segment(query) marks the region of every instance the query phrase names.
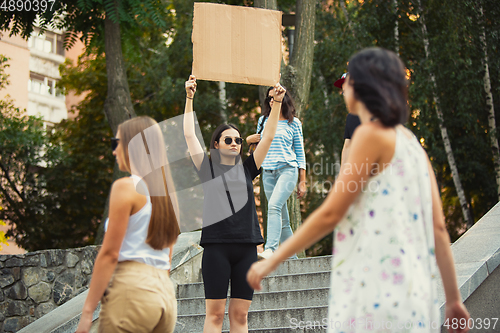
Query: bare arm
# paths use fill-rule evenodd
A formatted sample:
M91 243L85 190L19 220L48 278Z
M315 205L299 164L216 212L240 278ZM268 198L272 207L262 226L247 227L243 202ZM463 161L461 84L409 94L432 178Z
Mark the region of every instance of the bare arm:
M258 143L259 143L260 139L260 134L251 134L253 135L249 135L246 139L247 144Z
M428 162L428 168L431 182L433 217L433 224L435 244L435 252L437 262L443 283L446 299L446 308L445 312L446 318L450 319L450 323L453 318L468 320L470 317L466 309L461 300L461 296L458 288L454 262L450 246L450 239L445 224L439 192L435 176L430 162ZM463 330L457 329L456 332L467 332L468 328L466 326Z
M363 167L364 163L371 165L377 163L382 153L386 148L371 132L368 126L374 126L371 124L362 126L358 132L352 148L354 153L349 156L348 162L355 166L358 166L361 172L351 173L341 173L336 181L332 190L319 208L314 211L288 240L278 247L276 251L268 260L264 260L253 264L247 275L247 279L251 287L257 290L261 289L260 281L264 277L277 268L280 263L289 257L313 244L332 231L347 211L348 208L359 194L363 185L369 178L371 170L367 170ZM345 185L353 183L357 184L356 191L349 191Z
M270 90L274 93L274 102L266 125L263 131L262 137L256 149L253 154L256 165L259 170L267 154L273 139L275 135L278 123L281 110L281 103L284 97L286 91L278 82L274 89Z
M108 285L117 264L119 253L127 228L129 219L133 206L133 195L135 191L134 185L130 179L124 178L115 181L111 189L110 200L109 225L104 237L103 243L95 262L88 294L83 307L82 314L79 325L76 332L81 333L88 332L92 323L92 315L98 303L102 297Z
M183 122L183 126L184 134L190 155L197 169L199 170L203 161L204 153L202 146L196 136L195 131L195 126L193 108L193 101L194 95L196 91L196 78L192 75L190 75L189 80L185 82L186 96L186 100L184 116Z
M299 182L297 192L298 190L297 195L299 199L303 197L305 194L307 190L306 174L306 170L304 169L299 169Z
M171 271L172 267L172 261L174 246L174 244L171 244L169 248L169 259L170 267L169 272Z
M345 163L349 154L350 147L351 141L351 139L345 139L341 155L341 165Z

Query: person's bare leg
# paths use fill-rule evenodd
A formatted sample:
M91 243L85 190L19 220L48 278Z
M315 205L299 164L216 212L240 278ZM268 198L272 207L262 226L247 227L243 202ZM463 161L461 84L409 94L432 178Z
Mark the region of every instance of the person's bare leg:
M248 313L251 302L250 300L241 299L235 298L231 298L230 300L228 314L229 314L230 330L231 333L248 333Z
M223 321L225 312L226 299L206 299L206 316L204 324L204 328L203 333L220 333L222 330Z

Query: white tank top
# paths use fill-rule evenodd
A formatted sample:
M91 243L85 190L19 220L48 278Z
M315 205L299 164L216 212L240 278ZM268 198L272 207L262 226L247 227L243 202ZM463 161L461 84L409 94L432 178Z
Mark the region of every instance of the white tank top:
M170 269L169 254L170 250L168 247L161 250L156 250L146 243L147 234L152 212L152 206L149 195L146 195L147 203L137 212L129 217L129 220L126 233L120 249L118 261L135 261L147 264L157 268L166 270ZM133 174L134 183L138 183L141 179ZM109 221L109 217L105 222L105 231L107 231ZM147 187L145 192L148 193Z

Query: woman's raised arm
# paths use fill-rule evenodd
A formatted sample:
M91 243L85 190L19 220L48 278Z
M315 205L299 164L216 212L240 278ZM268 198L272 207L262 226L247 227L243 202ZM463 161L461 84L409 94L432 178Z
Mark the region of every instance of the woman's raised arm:
M263 132L262 137L256 149L253 154L254 158L257 168L260 168L267 154L276 132L280 114L282 101L285 95L286 91L278 82L275 86L276 87L269 92L273 94L274 101L269 117Z
M203 161L204 153L202 146L195 134L195 126L193 108L193 103L194 95L196 91L196 79L194 75L190 75L189 80L185 82L186 95L185 114L184 112L183 126L184 134L190 155L197 169L199 170Z

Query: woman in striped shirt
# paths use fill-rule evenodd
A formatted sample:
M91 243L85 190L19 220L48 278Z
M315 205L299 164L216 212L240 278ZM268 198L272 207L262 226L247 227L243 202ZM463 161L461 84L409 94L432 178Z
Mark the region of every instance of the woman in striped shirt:
M292 234L287 206L287 200L293 192L300 176L297 193L299 199L306 193L306 164L301 121L295 117L295 107L291 97L287 91L282 102L281 112L277 130L268 153L262 165L264 189L268 202L267 239L264 252L258 255L262 258L268 258L277 249L278 245L288 239ZM278 103L270 94L271 88L269 88L261 117L258 122L257 133L246 138L248 143L256 143L260 141L262 130L266 125L270 111L274 103Z

